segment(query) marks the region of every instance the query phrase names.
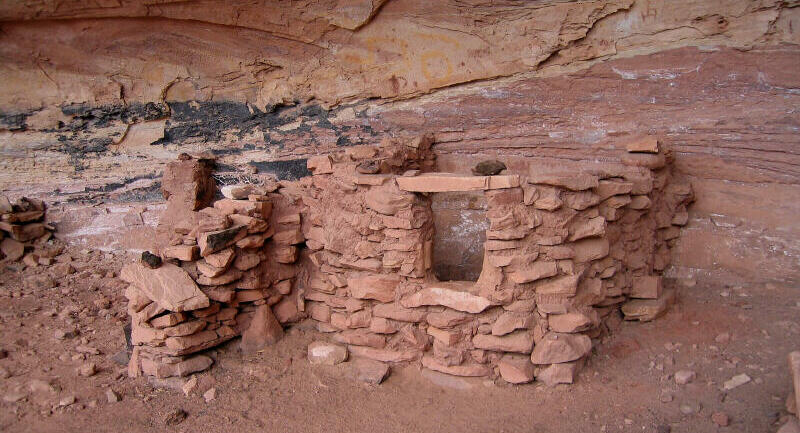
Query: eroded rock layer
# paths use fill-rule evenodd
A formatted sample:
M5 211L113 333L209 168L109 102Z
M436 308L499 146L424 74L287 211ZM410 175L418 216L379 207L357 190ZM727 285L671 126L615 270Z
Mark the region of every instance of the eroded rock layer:
M9 1L0 5L0 78L0 187L13 198L34 194L52 204L47 217L59 225L59 237L97 247L147 249L163 206L159 204L160 172L179 152L213 151L220 165L216 179L222 184L256 170L292 180L306 175L305 158L334 149L434 131L440 170L464 173L485 155L502 156L511 169L528 159L554 164L587 159L607 160L623 138L644 132L655 135L675 154L675 167L689 177L697 196L681 241L674 250L675 276L709 275L722 280L798 280L799 229L795 221L799 199L797 145L799 91L798 6L797 2L732 0L719 2L617 0L613 1L457 2L327 0L307 2L184 1L162 2L128 0L116 2Z

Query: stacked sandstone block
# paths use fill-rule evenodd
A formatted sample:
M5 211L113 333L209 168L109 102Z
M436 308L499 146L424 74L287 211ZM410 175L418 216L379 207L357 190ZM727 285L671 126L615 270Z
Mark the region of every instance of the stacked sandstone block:
M51 237L55 228L43 222L45 216L46 206L41 200L24 197L13 204L4 196L0 196L0 252L2 252L2 259L9 261L15 261L22 259L26 266L48 265L52 263L53 255L48 253L43 247Z
M578 165L567 170L533 165L527 175L475 176L420 173L414 169L399 175L390 173L362 174L354 169L384 151L380 148L329 155L308 160L314 176L301 182L297 192L305 206L303 228L310 250L309 280L305 281L306 312L336 341L347 344L352 354L387 362L421 360L422 366L445 373L463 376L500 376L512 383L529 382L535 376L549 384L570 382L593 346L592 339L601 336L604 321L618 318L621 304L626 319L650 320L665 311L673 294L662 289L659 273L666 267L681 225L687 223L686 204L693 198L690 186L673 178L668 155L659 151L657 141L634 142L616 163ZM477 283L461 282L437 283L430 272L432 228L429 193L447 191L486 191L489 221L483 270Z
M169 241L161 250L162 265L152 268L145 263L129 263L122 270L120 277L130 284L126 292L132 324L131 338L134 348L129 367L131 376L143 374L161 377L182 376L208 368L214 361L202 351L241 335L243 352L254 352L275 341L282 335L281 323L299 320L302 313L302 300L292 284L299 268L293 265L298 259L298 245L304 242L300 225L300 214L289 205L283 206L280 213L273 211L273 202L286 203L280 195L247 185L222 188L226 198L216 201L210 206L188 211L185 219L170 226ZM166 170L198 170L197 161L184 159ZM195 195L199 188L181 188ZM205 182L193 176L182 176L191 180ZM183 197L180 202L194 202ZM181 176L171 172L173 178Z

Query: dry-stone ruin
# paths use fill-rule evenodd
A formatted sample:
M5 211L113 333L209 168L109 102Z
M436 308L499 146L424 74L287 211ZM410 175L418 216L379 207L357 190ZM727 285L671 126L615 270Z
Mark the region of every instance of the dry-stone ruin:
M128 263L120 277L130 284L126 292L132 324L133 355L129 365L129 375L182 376L209 368L213 362L203 351L240 335L243 352L255 352L281 338L283 325L309 319L333 342L345 347L351 356L389 363L419 363L429 369L456 376L500 376L509 383L527 383L535 378L549 384L570 383L609 324L623 319L649 321L668 310L675 293L663 285L661 274L670 262L670 251L688 218L686 207L694 198L690 183L673 173L671 152L650 135L624 143L614 161L581 161L556 165L530 163L527 172L475 175L437 172L431 133L408 139L386 139L378 145L350 146L341 151L309 158L307 165L312 175L289 181L223 186L223 198L214 200L213 157L184 155L167 166L162 187L168 204L161 223L170 238L157 252L164 263ZM486 195L488 226L483 264L478 281L437 281L432 272L434 228L430 194L476 190Z

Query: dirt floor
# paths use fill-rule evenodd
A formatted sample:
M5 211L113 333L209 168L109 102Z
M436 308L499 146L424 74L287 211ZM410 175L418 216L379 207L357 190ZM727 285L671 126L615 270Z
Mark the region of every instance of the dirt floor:
M679 288L679 303L665 316L652 323L625 323L598 347L574 385L549 388L539 384L511 386L499 381L453 378L412 367L396 368L382 385L366 385L346 377L347 366L311 366L306 359L306 345L321 336L308 325L294 326L276 346L249 358L238 353L236 340L212 352L218 363L209 371L197 376L198 385L188 397L179 389L186 379L152 383L145 378L128 379L125 368L111 358L125 346L122 327L126 321L124 285L113 277L126 259L105 253L74 250L58 256L61 263L71 258L75 272L63 277L51 275L70 270L58 265L20 270L20 264L2 265L0 282L0 432L143 432L147 431L408 432L776 432L786 415L785 401L791 387L786 358L788 351L800 347L800 305L797 286L720 287L702 284ZM731 390L723 390L725 381L744 373L752 380ZM682 369L694 372L696 377L686 385L677 385L673 375ZM730 424L723 428L712 422L712 413L726 414ZM207 403L202 395L213 387L216 397ZM110 401L108 392L111 388L121 401ZM177 409L186 413L186 419L174 414ZM91 375L93 362L99 372Z

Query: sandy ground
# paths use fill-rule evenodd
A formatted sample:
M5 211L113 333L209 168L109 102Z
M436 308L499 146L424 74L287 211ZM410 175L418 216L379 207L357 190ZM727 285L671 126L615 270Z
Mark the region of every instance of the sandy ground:
M0 432L132 432L169 431L192 432L230 431L323 432L702 432L775 432L787 415L785 401L791 387L786 357L789 351L800 348L800 299L797 286L762 285L746 287L721 287L702 283L679 289L679 303L665 316L652 323L625 323L599 346L574 385L549 388L537 383L515 387L496 380L450 378L414 367L395 368L383 384L376 386L359 383L345 375L348 366L310 366L305 356L307 344L321 336L306 325L294 326L277 345L249 358L238 353L236 340L211 353L218 361L211 370L197 376L199 385L188 397L178 388L184 381L167 381L154 385L145 378L130 379L111 357L125 347L122 327L126 319L123 285L113 277L125 259L105 253L69 250L76 272L64 278L49 278L52 267L20 270L18 264L0 269L0 350L0 377ZM681 369L695 372L695 380L685 385L676 385L673 374ZM723 382L744 373L752 380L734 389L723 390ZM716 411L728 415L731 424L720 428L711 418ZM184 410L187 418L176 424L167 424L170 412ZM87 378L78 371L93 362L99 371ZM208 403L202 395L213 387L217 397ZM110 403L106 390L116 392L122 400ZM78 328L77 335L55 335Z

